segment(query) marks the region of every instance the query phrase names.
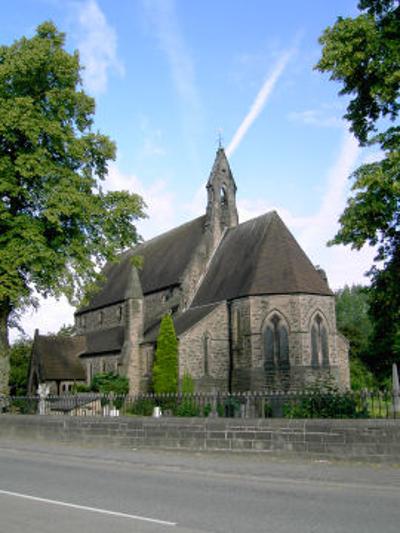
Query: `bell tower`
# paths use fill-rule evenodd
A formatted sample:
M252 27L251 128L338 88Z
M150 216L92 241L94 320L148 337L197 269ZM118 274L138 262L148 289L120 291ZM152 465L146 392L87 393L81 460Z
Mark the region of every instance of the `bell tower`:
M223 147L219 147L217 151L215 160L206 186L208 198L206 216L206 225L212 232L217 239L221 236L224 230L238 225L238 214L236 204L236 192L237 188Z

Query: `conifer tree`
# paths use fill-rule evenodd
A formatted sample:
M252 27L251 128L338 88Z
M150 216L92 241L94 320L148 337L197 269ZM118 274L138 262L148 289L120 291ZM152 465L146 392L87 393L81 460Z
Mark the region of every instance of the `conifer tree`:
M178 343L173 322L170 314L164 316L161 322L159 334L157 338L157 346L155 356L155 361L153 367L153 389L156 394L167 393L178 393Z

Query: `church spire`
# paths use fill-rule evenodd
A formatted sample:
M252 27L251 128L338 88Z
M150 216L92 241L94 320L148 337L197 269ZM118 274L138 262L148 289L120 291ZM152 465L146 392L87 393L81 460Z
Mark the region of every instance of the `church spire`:
M207 213L207 225L221 234L225 228L235 227L238 223L238 215L236 205L236 192L237 188L224 149L219 145L206 188L208 196Z

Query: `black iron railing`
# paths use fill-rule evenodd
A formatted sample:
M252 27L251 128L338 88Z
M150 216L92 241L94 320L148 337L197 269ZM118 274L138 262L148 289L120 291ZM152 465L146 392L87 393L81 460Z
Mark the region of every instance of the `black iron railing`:
M330 392L311 392L307 391L289 392L271 391L235 393L220 392L185 394L143 394L122 396L110 394L106 395L95 393L66 394L59 396L50 395L42 399L38 396L10 397L0 397L0 413L84 416L152 416L161 414L161 416L214 417L270 418L271 417L301 418L400 418L400 394L389 391L364 391Z

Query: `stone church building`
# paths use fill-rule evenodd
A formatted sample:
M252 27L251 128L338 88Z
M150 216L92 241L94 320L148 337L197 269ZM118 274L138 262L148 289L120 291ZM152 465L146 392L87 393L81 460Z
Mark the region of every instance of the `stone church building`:
M137 246L121 255L119 262L105 265L105 282L86 307L79 309L75 314L76 336L65 339L35 334L30 375L30 388L32 392L40 381L50 383L54 392L64 392L76 381L90 381L94 374L103 371L112 371L128 376L131 393L148 391L151 386L151 374L160 320L167 312L172 314L179 343L179 375L190 373L198 391L294 390L300 389L317 378L332 375L342 389L349 387L348 342L337 332L334 296L328 285L324 272L314 267L276 212L270 212L239 225L236 203L236 185L223 149L219 147L207 185L207 207L204 215ZM136 269L132 260L140 255L142 267Z

